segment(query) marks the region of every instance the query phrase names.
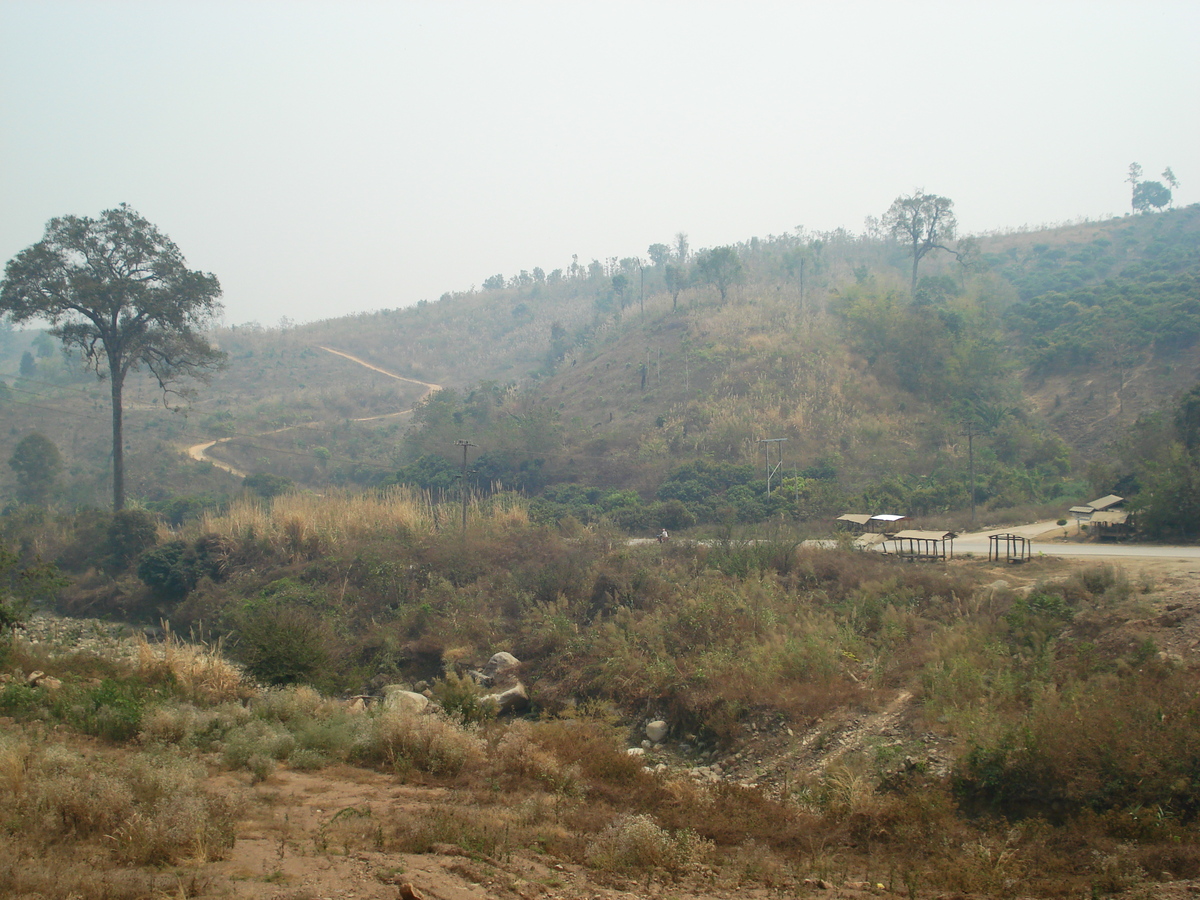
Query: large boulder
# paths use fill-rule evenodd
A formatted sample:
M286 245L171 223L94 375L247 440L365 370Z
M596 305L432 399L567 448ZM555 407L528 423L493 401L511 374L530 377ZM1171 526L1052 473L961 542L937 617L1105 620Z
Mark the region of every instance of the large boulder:
M647 724L645 728L646 737L655 744L660 743L665 739L669 731L668 723L661 720L656 720Z
M485 666L482 673L488 685L503 683L506 677L515 679L515 672L522 663L512 654L504 650L493 655Z
M383 704L385 709L392 709L403 710L415 713L421 713L425 711L431 701L423 695L410 690L405 685L388 685L383 688L384 699Z
M505 690L485 696L482 701L495 704L497 715L524 711L529 706L529 699L527 690L521 682L517 681Z

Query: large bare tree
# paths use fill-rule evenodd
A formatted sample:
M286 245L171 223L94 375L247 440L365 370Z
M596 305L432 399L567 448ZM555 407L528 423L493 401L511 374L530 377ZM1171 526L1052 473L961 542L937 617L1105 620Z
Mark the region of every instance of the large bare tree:
M884 215L882 224L897 240L908 244L912 258L911 290L915 295L919 263L931 250L938 249L955 252L944 243L954 238L957 224L953 209L953 201L948 198L918 191L911 195L898 197Z
M125 203L95 218L68 216L50 220L43 239L8 261L0 288L0 312L15 322L40 321L51 323L51 332L67 349L77 350L100 377L109 379L112 409L113 511L124 508L125 488L122 391L128 373L145 367L154 377L166 396L187 394L177 383L185 377L200 377L223 362L225 355L211 346L202 334L219 312L220 284L214 275L189 269L180 250L168 237Z

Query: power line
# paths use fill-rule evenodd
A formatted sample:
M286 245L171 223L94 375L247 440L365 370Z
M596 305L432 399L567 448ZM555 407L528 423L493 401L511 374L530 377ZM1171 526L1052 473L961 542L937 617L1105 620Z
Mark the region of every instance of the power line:
M771 439L761 439L756 442L763 445L766 468L766 495L768 499L771 493L771 481L773 474L781 468L782 464L782 443L787 441L787 438L775 438ZM778 461L774 467L771 466L769 458L769 444L776 444L778 447L779 457Z

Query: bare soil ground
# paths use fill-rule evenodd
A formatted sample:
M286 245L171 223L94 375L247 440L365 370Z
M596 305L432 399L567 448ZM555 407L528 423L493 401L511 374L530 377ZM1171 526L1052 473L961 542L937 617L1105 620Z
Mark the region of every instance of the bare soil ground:
M496 858L451 845L436 845L430 853L418 854L384 852L375 847L378 824L389 819L424 815L437 805L456 802L453 793L444 789L402 785L391 776L344 767L313 773L279 771L258 786L243 785L249 801L236 846L227 860L202 865L197 873L214 896L295 900L388 900L405 896L405 883L430 900L480 900L494 898L562 900L613 900L617 898L671 897L680 900L775 897L778 893L764 889L716 885L676 883L655 878L626 883L614 878L598 884L583 867L559 864L524 849ZM832 898L856 898L884 893L867 884L840 885L813 881L810 890ZM229 787L229 775L220 778Z

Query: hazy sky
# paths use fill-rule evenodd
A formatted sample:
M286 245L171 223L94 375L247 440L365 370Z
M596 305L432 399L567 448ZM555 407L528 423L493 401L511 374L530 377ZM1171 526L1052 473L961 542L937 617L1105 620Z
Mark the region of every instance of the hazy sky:
M977 231L1123 213L1128 207L1127 166L1137 160L1152 180L1169 164L1183 184L1176 203L1200 199L1200 2L769 2L273 2L0 0L0 259L40 240L47 219L63 214L92 215L126 201L174 238L192 265L221 278L228 323L303 321L408 304L479 285L489 275L637 254L683 230L697 248L795 229L862 229L865 216L879 216L896 196L918 188L952 197L963 230Z

